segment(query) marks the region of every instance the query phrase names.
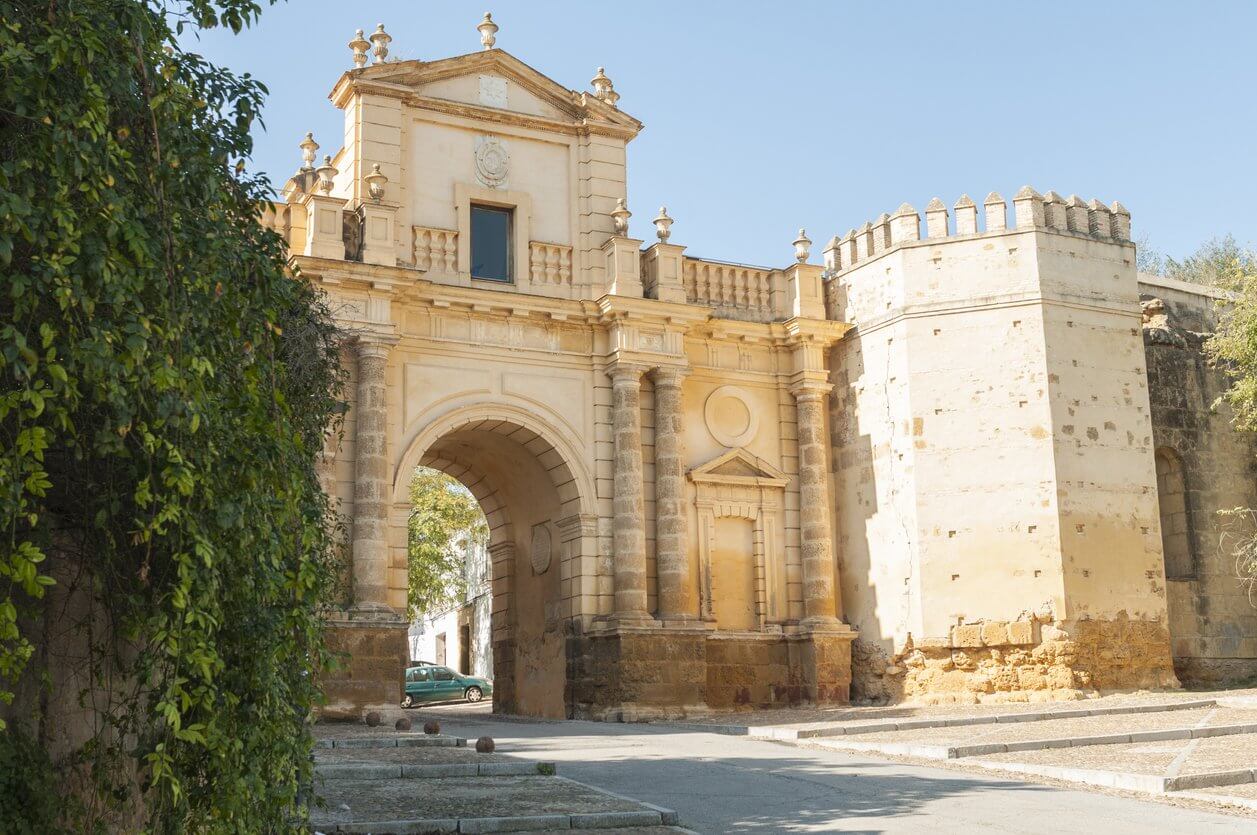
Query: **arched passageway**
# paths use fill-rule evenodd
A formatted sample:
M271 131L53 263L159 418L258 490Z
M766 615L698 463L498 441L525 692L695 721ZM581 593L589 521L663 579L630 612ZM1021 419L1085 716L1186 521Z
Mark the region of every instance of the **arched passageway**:
M446 473L466 486L481 505L489 530L489 551L492 564L492 641L496 712L559 718L568 716L564 622L570 612L564 581L572 576L571 561L580 555L569 533L581 515L581 495L572 467L550 439L521 421L470 416L431 427L417 439L408 460Z

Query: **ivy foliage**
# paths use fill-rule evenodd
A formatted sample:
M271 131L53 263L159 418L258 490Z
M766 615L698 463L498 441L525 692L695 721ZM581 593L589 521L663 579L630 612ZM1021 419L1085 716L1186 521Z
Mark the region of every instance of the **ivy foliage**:
M109 815L137 815L148 831L288 831L311 768L305 719L319 695L310 671L326 661L318 610L335 572L328 504L315 470L339 397L336 335L323 302L308 284L286 275L283 242L259 224L257 208L270 186L244 167L265 88L255 80L217 68L179 45L184 27L226 26L237 32L261 12L252 0L9 0L0 11L0 565L0 699L7 701L52 664L32 624L56 616L59 629L82 631L89 650L91 740L49 766L82 787L92 820L60 821L73 832L115 827ZM64 575L86 576L94 613L77 623L73 611L44 611ZM30 766L22 790L3 784L12 797L41 788L38 768ZM13 736L0 750L23 750ZM59 717L35 716L42 728Z
M412 477L409 489L412 508L408 523L408 603L411 620L417 619L461 598L469 587L464 553L460 545L466 539L470 544L485 544L488 536L486 520L475 498L462 484L444 473L425 467L418 467Z
M1257 431L1257 253L1231 246L1228 254L1220 254L1211 263L1212 283L1230 292L1233 296L1221 305L1222 317L1217 331L1206 343L1206 349L1214 362L1230 372L1230 386L1221 398L1231 407L1233 424L1239 429L1248 432ZM1257 606L1257 508L1241 507L1222 511L1222 546L1234 555L1236 574L1250 601Z

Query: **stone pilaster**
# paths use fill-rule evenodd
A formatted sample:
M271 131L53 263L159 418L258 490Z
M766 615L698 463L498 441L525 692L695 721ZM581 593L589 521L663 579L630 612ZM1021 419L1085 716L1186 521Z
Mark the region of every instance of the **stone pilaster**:
M640 385L645 366L617 362L607 369L613 383L612 417L614 441L613 487L614 599L616 620L628 622L648 620L647 602L643 483L640 410Z
M802 560L805 625L833 625L838 624L829 493L827 475L827 457L824 418L826 397L832 386L826 382L805 378L792 385L791 392L796 399L800 490L800 547Z
M697 618L697 601L688 558L688 541L684 499L684 471L681 445L682 415L682 372L674 368L659 368L654 373L655 397L655 484L656 550L658 589L658 619L665 622Z
M387 455L387 422L386 371L392 338L363 334L356 343L357 373L355 464L352 552L353 560L353 604L355 609L384 611L388 609L388 511L391 501L391 488Z

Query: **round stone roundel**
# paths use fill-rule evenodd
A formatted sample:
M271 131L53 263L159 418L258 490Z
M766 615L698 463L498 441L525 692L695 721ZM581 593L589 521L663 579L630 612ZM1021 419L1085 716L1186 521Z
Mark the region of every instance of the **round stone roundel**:
M550 531L547 525L543 523L533 526L530 553L530 562L535 574L544 574L550 566L552 559L552 539Z
M482 184L491 188L496 188L503 184L507 178L509 169L509 155L504 145L494 136L480 137L475 148L475 163L477 177Z
M726 385L716 389L707 398L704 409L704 417L707 428L718 443L730 448L738 448L746 446L754 440L759 428L759 417L747 392L736 386Z

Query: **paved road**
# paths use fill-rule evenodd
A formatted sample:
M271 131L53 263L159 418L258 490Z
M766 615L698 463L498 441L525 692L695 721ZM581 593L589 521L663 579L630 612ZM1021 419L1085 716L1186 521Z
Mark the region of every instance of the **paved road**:
M678 811L683 825L703 833L782 832L935 833L1080 833L1108 835L1123 833L1257 833L1255 819L1206 812L1154 802L1011 781L733 737L671 730L665 727L584 722L504 722L485 718L483 706L452 706L424 709L423 714L439 713L444 732L473 738L485 734L495 737L500 752L556 761L562 775Z

